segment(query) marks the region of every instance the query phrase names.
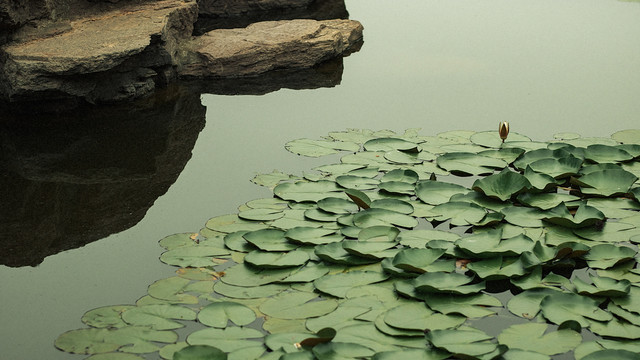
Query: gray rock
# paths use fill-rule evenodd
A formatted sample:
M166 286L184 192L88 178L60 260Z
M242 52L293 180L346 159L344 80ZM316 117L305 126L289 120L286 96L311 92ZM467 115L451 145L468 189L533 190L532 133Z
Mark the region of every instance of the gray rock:
M46 93L50 97L79 97L91 102L105 102L136 98L147 94L155 89L155 80L157 76L176 64L178 44L190 37L197 14L197 5L194 1L164 0L120 7L116 10L96 14L71 22L68 30L47 37L8 43L0 49L0 55L5 59L0 74L0 93L10 100L15 100L38 93Z
M220 29L209 32L193 40L188 46L178 71L182 78L199 77L233 77L252 76L278 69L294 69L311 67L343 53L361 41L363 28L359 22L352 20L325 20L321 21L302 19L284 21L260 22L241 29Z

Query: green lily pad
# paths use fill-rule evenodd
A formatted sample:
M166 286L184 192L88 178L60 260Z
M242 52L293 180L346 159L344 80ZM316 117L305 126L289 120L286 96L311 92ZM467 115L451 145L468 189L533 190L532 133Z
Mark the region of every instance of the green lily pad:
M175 360L227 360L227 354L218 348L207 345L190 345L174 353L173 358Z
M597 171L584 175L573 181L580 186L583 193L592 195L611 196L615 196L625 194L629 192L631 187L638 179L635 175L622 169L616 170L607 170Z
M446 252L442 249L423 249L411 248L401 250L394 256L392 264L393 266L409 272L424 273L433 269L432 264Z
M277 229L261 229L263 230L251 231L241 236L249 243L264 251L272 251L276 252L281 251L287 251L296 249L299 245L289 242L285 237L285 231Z
M631 284L628 280L620 280L620 281L610 278L589 275L593 284L589 284L578 278L574 279L573 282L575 289L578 294L592 296L620 297L625 296L629 293Z
M477 357L494 352L498 347L498 345L490 341L494 338L479 330L470 328L462 328L453 330L434 330L426 334L427 339L434 347L446 350L454 354L463 354L469 356Z
M594 162L599 163L609 163L622 162L630 160L634 158L631 154L617 147L613 146L597 144L587 146L587 147L584 153L585 158Z
M272 284L251 287L230 285L218 280L215 284L213 288L215 292L228 298L247 299L254 299L271 297L287 289L288 285Z
M559 193L525 193L518 195L517 200L521 203L530 207L534 207L543 210L548 210L558 206L563 203L570 203L578 200L581 198L569 194Z
M418 225L418 223L416 219L410 216L390 210L379 208L369 208L355 214L353 219L354 225L363 228L380 225L389 226L393 225L408 228L412 228Z
M456 184L437 181L429 180L421 181L416 184L415 193L419 199L428 204L433 205L446 204L453 195L460 194L465 194L471 191L463 186Z
M543 298L540 304L543 316L551 322L559 325L566 321L572 320L577 322L583 327L589 326L590 320L607 321L613 319L611 314L599 308L599 304L597 300L571 293L555 293Z
M278 252L274 252L252 251L245 256L244 261L247 263L259 268L273 269L295 267L303 265L309 260L309 256L306 252L302 251Z
M584 257L591 268L604 269L612 267L618 264L634 258L637 253L637 251L629 247L610 244L600 244L592 247L588 253Z
M398 138L382 137L384 138L378 138L372 139L364 143L364 149L368 151L389 151L393 150L410 151L414 150L417 151L417 144L409 141Z
M479 223L485 217L487 213L485 209L473 203L462 202L456 201L458 202L449 202L434 206L428 213L427 218L437 221L442 222L450 219L453 226L464 226Z
M531 351L549 355L561 354L572 350L581 343L582 339L580 333L567 329L544 333L549 329L547 324L538 323L515 324L501 332L498 336L499 343L506 345L511 349L518 349Z
M482 178L475 181L472 187L473 190L482 192L487 196L496 198L502 201L506 200L530 187L531 185L524 175L505 169L499 173Z
M348 214L353 213L357 211L357 205L348 199L342 198L329 197L322 199L317 202L318 208L322 210L330 213L341 214Z
M288 230L283 235L292 242L308 245L314 245L325 244L342 241L344 237L335 233L335 230L323 228L303 227L295 227Z
M317 279L313 283L315 288L324 293L332 295L339 298L344 298L350 289L356 286L370 284L380 282L386 280L388 276L379 272L363 271L352 271L347 273L329 274Z
M333 299L329 299L310 301L317 298L317 294L296 291L294 292L285 292L275 296L267 300L259 306L260 311L267 315L282 319L303 319L325 315L335 310L339 303Z
M553 158L536 160L528 165L533 171L546 174L556 179L565 178L577 174L579 171L583 161L571 155L557 159Z
M360 145L350 142L321 140L303 139L297 139L287 143L285 147L287 150L295 154L311 157L317 157L335 154L341 151L355 152L360 150Z
M414 283L415 289L420 292L437 293L451 293L464 295L469 294L476 293L483 290L485 287L485 282L473 283L474 278L472 277L457 273L432 272L428 273L425 273L415 278Z
M565 204L563 203L549 210L543 219L546 221L569 228L578 228L592 226L605 220L605 215L596 208L583 204L579 206L574 215L570 214L569 210Z
M114 306L106 306L91 310L85 313L82 318L82 321L86 324L96 328L119 328L127 326L129 325L122 319L121 314L128 309L136 307L132 305L116 305Z
M445 294L435 294L422 294L421 297L432 310L445 314L459 314L469 318L479 318L496 314L496 310L492 310L490 307L500 308L503 304L498 299L490 295L482 293L467 295Z
M419 179L419 175L413 170L408 170L396 169L388 172L384 174L380 180L382 182L402 182L411 184L415 184Z
M300 181L293 183L284 182L276 186L273 191L276 196L284 200L291 200L297 202L302 202L307 201L316 202L327 197L332 196L339 197L341 190L337 183L332 181L322 180L323 181L311 182Z
M127 309L121 315L123 320L131 325L144 326L148 326L156 330L168 330L181 328L185 325L171 319L182 320L196 320L196 313L192 310L183 306L167 304L158 304L156 305L151 305L139 306Z
M483 175L492 173L496 169L504 169L508 164L503 160L467 152L450 152L439 156L436 160L438 166L454 174L463 176L476 175Z
M160 260L166 264L184 267L205 267L214 265L211 258L230 254L228 250L210 246L199 245L197 246L185 246L176 248L165 252L160 256Z
M447 315L431 311L424 303L413 302L395 307L387 311L384 317L385 323L396 328L412 330L438 330L458 327L466 321L466 317L455 315Z
M202 323L208 326L218 328L226 328L229 321L239 326L247 325L253 322L256 318L255 312L245 305L229 301L221 301L212 303L202 308L198 314L198 320Z
M59 336L55 341L55 347L66 352L78 354L93 354L110 352L118 350L122 352L137 353L148 353L158 351L160 347L153 343L171 343L177 341L178 337L177 334L171 331L161 331L139 326L130 326L122 328L110 329L105 328L97 329L93 328L68 331Z
M259 343L251 339L261 339L265 336L258 330L246 327L229 327L224 329L212 328L208 328L196 331L190 334L187 338L187 342L191 345L206 345L215 344L217 348L227 353L240 349L254 346Z

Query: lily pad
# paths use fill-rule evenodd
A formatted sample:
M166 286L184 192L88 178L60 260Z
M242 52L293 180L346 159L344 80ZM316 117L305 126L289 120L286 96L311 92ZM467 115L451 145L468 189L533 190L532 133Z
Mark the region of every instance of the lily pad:
M435 205L443 204L449 201L452 196L458 194L465 194L471 191L463 186L456 184L437 181L429 180L421 181L416 184L415 193L419 199L428 204Z
M318 295L311 293L295 291L293 292L285 292L267 300L259 307L260 311L267 315L282 319L303 319L325 315L335 310L339 303L333 299L315 300Z
M567 329L544 333L549 329L547 324L538 323L515 324L501 332L498 336L499 343L506 345L511 349L518 349L531 351L549 355L561 354L572 350L581 343L582 339L580 333Z
M289 142L284 146L287 150L295 154L311 157L317 157L329 155L344 151L355 152L360 150L360 145L352 142L303 139L298 139Z
M638 179L635 175L622 169L616 170L605 170L593 172L574 180L580 186L583 193L592 195L611 196L615 196L625 194L629 192L631 187Z
M503 160L467 152L450 152L439 156L436 160L438 166L454 174L465 176L474 175L483 175L492 173L496 169L504 169L508 164Z
M187 342L191 345L206 345L215 344L217 348L227 353L240 349L254 346L258 343L252 339L261 339L265 336L258 330L246 327L229 327L224 329L212 328L208 328L196 331L190 334L187 338Z
M498 198L499 200L504 201L521 192L530 187L531 185L527 178L519 173L505 169L499 173L482 178L475 181L472 187L473 190L481 192L490 197Z
M255 312L245 305L229 301L221 301L212 303L202 308L198 314L198 320L202 323L208 326L218 328L226 328L229 321L239 326L247 325L253 322L256 318Z
M313 282L315 288L324 293L340 298L346 297L346 293L352 288L356 286L370 284L380 282L386 280L388 276L378 272L362 271L352 271L347 273L331 274L326 275L318 279Z

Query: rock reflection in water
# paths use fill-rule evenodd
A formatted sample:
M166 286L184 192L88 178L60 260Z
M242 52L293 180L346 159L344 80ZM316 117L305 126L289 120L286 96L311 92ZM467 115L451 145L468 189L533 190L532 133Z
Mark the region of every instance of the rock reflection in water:
M173 85L145 99L122 105L79 107L72 112L34 113L28 109L3 109L0 126L0 264L14 267L38 265L47 256L78 247L128 229L140 221L159 196L163 195L176 180L190 158L192 149L205 121L205 108L200 101L200 94L264 94L284 88L307 89L336 86L341 82L343 58L337 58L310 69L291 71L275 71L254 77L231 79L213 79Z
M144 100L127 105L79 108L72 113L3 116L0 146L0 264L14 267L39 264L46 256L81 246L129 228L140 221L157 198L173 184L191 156L191 151L205 122L205 107L201 105L199 94L173 87Z

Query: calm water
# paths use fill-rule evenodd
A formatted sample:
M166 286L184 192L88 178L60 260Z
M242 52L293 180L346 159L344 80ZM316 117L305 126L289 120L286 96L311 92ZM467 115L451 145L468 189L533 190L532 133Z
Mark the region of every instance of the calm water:
M202 103L207 107L205 127L199 134L190 159L168 192L158 198L137 225L78 249L49 256L37 267L8 268L0 265L2 288L0 295L0 360L83 358L59 352L51 345L59 333L84 326L79 319L87 310L104 305L131 304L144 294L149 283L172 274L173 269L157 261L161 250L156 241L172 233L198 231L209 217L235 212L237 206L249 200L270 195L269 191L248 182L256 174L276 169L298 173L324 161L301 159L285 151L282 144L300 137L318 138L330 131L352 128L391 129L422 128L423 135L456 129L484 130L496 128L499 121L510 121L512 130L543 140L559 132L577 132L585 136L606 136L620 129L640 127L640 41L640 3L611 0L503 0L485 1L347 0L350 18L363 22L366 40L361 50L345 59L341 85L313 90L282 90L260 96L202 96Z

